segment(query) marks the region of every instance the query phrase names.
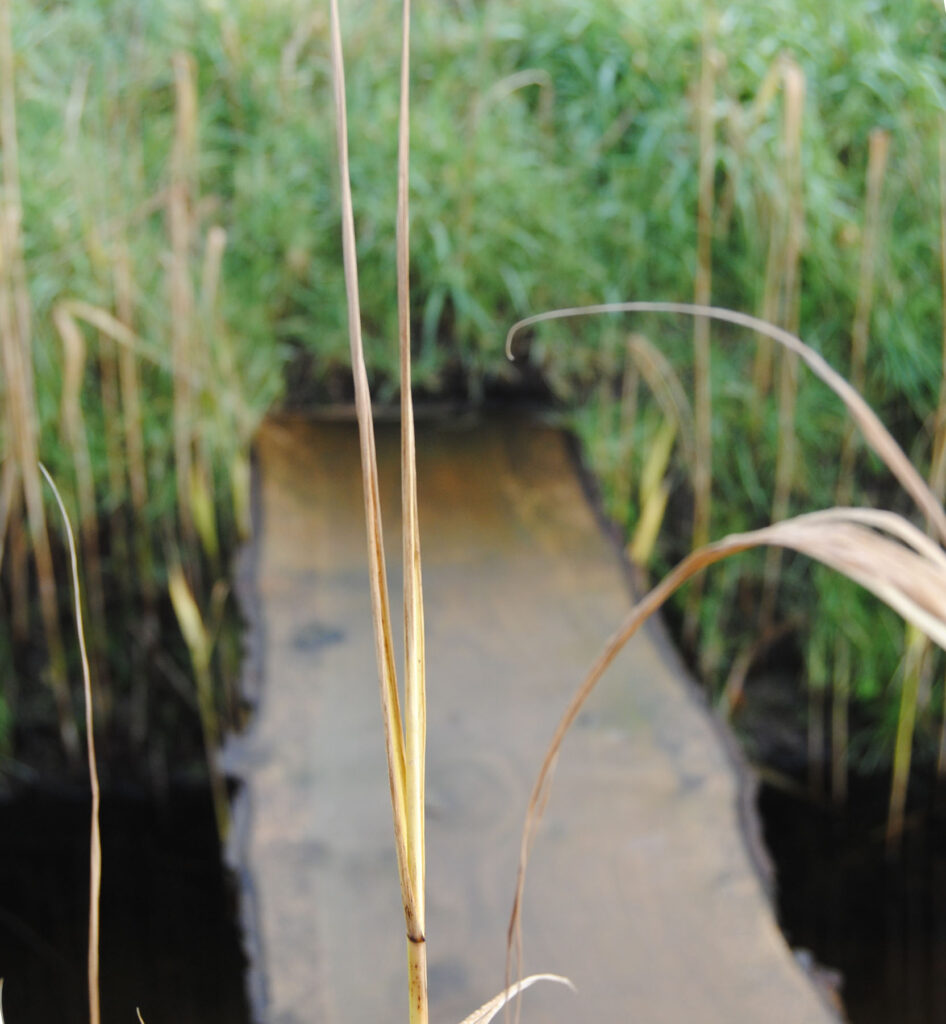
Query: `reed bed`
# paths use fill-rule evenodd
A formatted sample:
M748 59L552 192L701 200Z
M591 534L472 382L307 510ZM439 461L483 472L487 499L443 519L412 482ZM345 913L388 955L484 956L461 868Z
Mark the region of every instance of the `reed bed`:
M492 0L458 15L417 11L412 45L429 87L414 96L411 277L402 270L398 310L388 299L398 158L402 45L385 27L383 6L364 0L345 42L354 59L348 102L368 141L350 154L360 235L362 350L376 396L398 392L402 360L386 339L409 335L415 383L428 393L458 387L474 398L499 376L502 334L509 320L572 295L577 303L634 295L709 296L803 331L838 366L852 358L852 337L882 339L861 361L864 391L893 421L896 435L941 495L945 470L941 366L927 339L942 334L942 302L922 273L938 243L929 211L943 190L935 166L941 129L943 22L918 1L885 13L896 68L857 18L806 1L790 24L769 4L731 3L715 30L682 1L636 11L612 0L581 0L582 32L574 31L572 5L525 0L513 13ZM331 125L312 106L328 108L328 16L290 5L264 14L252 3L192 6L174 0L141 25L135 4L116 4L108 30L98 6L83 2L43 14L22 2L3 6L0 142L5 156L1 230L7 253L0 289L4 463L0 472L0 567L16 671L4 685L4 707L23 708L28 649L49 651L49 707L72 759L78 750L53 572L63 553L49 544L35 461L40 451L55 471L80 531L93 660L114 670L102 687L103 732L130 708L142 744L153 700L192 659L167 589L179 563L202 623L212 639L229 552L248 529L249 444L256 424L280 393L284 368L312 358L321 397L350 398L347 330ZM826 436L845 437L844 414L827 411L816 389L797 389L794 356L775 357L767 340L742 358L721 324L710 360L704 324L690 337L646 318L638 325L666 366L639 344L629 355L622 331L549 324L532 343L533 363L563 403L603 394L572 417L616 519L628 526L634 554L657 575L683 553L661 523L672 522L678 536L747 532L802 500L828 504L839 480L819 467ZM909 746L928 765L946 745L942 659L930 648L897 739L884 709L901 704L899 627L861 596L774 554L712 577L700 602L700 653L714 700L724 691L737 717L753 664L788 636L813 684L808 724L813 765L831 748L831 792L841 800L852 750L870 748L870 764L891 765ZM863 199L871 133L881 123L893 158L868 173L899 220L896 238L883 233ZM881 473L851 442L844 496L887 495ZM874 77L834 67L829 28L849 39ZM727 639L740 600L763 610L756 636ZM85 173L56 170L60 139L47 125L61 123ZM868 742L849 742L848 696L870 721ZM706 448L731 425L748 443ZM624 412L608 404L624 374ZM637 396L642 380L660 408Z
M424 626L412 405L412 329L420 331L417 365L428 386L461 369L473 393L498 347L475 340L566 284L573 294L626 294L638 279L673 292L687 264L673 255L654 271L626 259L612 275L613 239L588 235L589 211L542 220L541 210L564 183L581 191L636 151L639 172L600 191L614 207L648 179L672 226L696 229L695 305L673 302L600 302L520 319L506 339L531 328L539 361L561 395L578 393L608 365L613 335L603 331L591 356L555 354L571 322L590 313L693 316L692 403L672 362L651 343L635 338L626 349L623 430L634 432L640 378L657 398L662 414L651 436L617 446L642 466L620 478L637 491L641 524L631 550L648 558L671 495L671 453L677 441L689 468L695 548L641 601L603 649L561 720L536 784L524 830L509 944L521 958L520 916L528 855L562 739L603 671L634 631L678 589L717 562L762 546L772 551L757 577L760 636L772 635L785 585L781 551L797 552L845 575L900 614L920 636L946 648L946 517L936 491L943 432L933 430L931 488L859 393L796 336L807 298L846 294L833 272L802 286L803 257L825 241L813 219L805 132L809 73L789 57L774 62L755 91L741 161L764 128L782 139L767 182L729 173L722 205L716 204L718 105L742 108L732 79L751 77L719 53L708 21L701 40L696 145L673 114L654 114L643 133L632 132L638 101L615 70L594 76L595 146L580 147L583 120L558 105L587 83L563 74L541 4L525 3L521 36L502 35L502 14L487 3L482 28L497 33L472 58L454 41L462 60L482 67L501 53L504 71L457 123L480 125L464 147L465 187L445 198L429 185L445 153L424 149L416 171L423 303L412 315L408 155L411 12L405 1L399 47L381 46L373 74L386 75L397 60L399 99L382 92L382 116L397 119L396 160L380 143L366 159L397 168L395 237L379 226L391 184L365 197L367 304L361 296L351 180L370 164L350 164L340 17L332 0L328 26L310 18L281 37L279 138L289 138L298 106L311 121L313 67L302 56L322 33L329 38L341 201L327 216L340 222L349 354L360 436L376 651L407 947L409 1020L427 1021L424 810L425 710ZM165 175L105 225L85 217L86 246L109 255L94 259L89 294L48 288L40 305L64 346L59 460L71 470L90 605L104 626L109 617L104 579L109 571L98 530L107 522L109 555L125 551L122 517L100 515L103 507L128 500L138 518L157 500L163 517L153 533L136 528L135 561L148 602L165 587L193 666L198 711L221 834L226 832L226 792L214 756L220 733L212 665L224 600L221 533L236 538L247 530L246 463L253 427L276 393L281 358L270 350L254 361L251 304L261 302L264 326L302 345L303 321L339 273L306 288L326 220L299 218L306 204L287 200L279 271L261 275L276 300L248 287L225 314L228 233L215 219L222 196L202 193L200 60L177 49L165 55ZM5 258L0 283L5 459L0 485L4 558L17 607L30 601L21 510L26 516L62 743L73 758L80 748L67 690L54 571L36 460L45 429L24 244L9 0L0 0L0 131L5 175L0 221ZM725 367L709 359L710 319L779 343L777 411L767 428L774 439L772 525L732 530L713 543L712 489L730 488L711 445ZM871 449L913 502L930 536L896 513L846 506L857 494L853 441L844 441L838 495L845 505L787 518L796 493L807 414L797 380L800 361L836 393ZM369 360L384 390L398 387L401 401L405 667L402 711L394 660L369 387ZM732 256L713 236L722 222L746 230L751 210L769 210L769 236L750 241L766 258L761 304L782 326L709 305L714 269ZM873 388L866 348L873 306L881 185L885 178L887 134L873 134L851 340L851 375L865 391ZM242 248L232 261L248 280L260 269L245 236L277 216L253 172L267 159L247 145L231 180L216 172ZM67 526L86 710L86 739L93 794L89 984L91 1020L97 1024L98 784L77 555ZM901 828L926 647L912 639L906 644L890 835ZM225 91L253 85L253 72L220 11L193 14L205 34L221 29L223 95L213 95L208 126L238 131L245 116ZM821 792L824 714L821 686L810 686L809 735L813 790ZM847 684L834 692L835 795L844 795ZM536 977L511 982L502 991L463 1023L486 1022ZM607 58L609 22L622 16L604 0L588 20ZM337 322L319 322L326 370L340 364ZM529 193L503 209L504 175L529 172ZM563 180L553 158L565 146L592 156ZM759 341L749 377L764 394L772 377ZM397 304L392 321L384 280L391 250L396 254ZM501 166L486 158L487 121L508 149ZM78 126L87 83L75 77L67 122ZM669 171L655 153L682 145L691 155ZM163 283L169 316L157 318L147 297ZM784 97L778 129L765 112L780 81ZM853 647L834 657L844 679L855 677ZM557 248L560 258L547 281L537 267L544 252ZM722 599L701 595L698 618L709 622ZM394 323L399 343L396 357L382 346L386 324ZM439 124L447 122L457 97L447 84ZM646 251L647 227L630 228L637 254ZM85 328L95 329L97 359L87 360ZM127 240L145 224L145 244L133 255ZM662 53L644 48L639 78ZM747 8L734 21L743 31L759 14ZM355 93L376 98L368 71ZM734 258L731 288L742 284L746 272ZM481 251L474 211L493 247ZM171 428L153 442L154 420L163 417ZM914 399L924 389L901 365ZM788 196L783 209L772 200L772 183ZM696 42L670 32L668 48ZM252 200L263 215L238 219ZM449 227L457 210L463 230L453 239ZM246 8L247 27L268 31ZM96 405L95 442L88 412ZM163 569L151 560L163 548Z

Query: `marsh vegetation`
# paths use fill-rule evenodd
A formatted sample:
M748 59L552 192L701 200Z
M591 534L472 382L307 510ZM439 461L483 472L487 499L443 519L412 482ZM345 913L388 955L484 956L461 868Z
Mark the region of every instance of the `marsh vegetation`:
M411 173L401 166L401 232L406 247L408 185L412 250L400 249L400 308L393 302L401 49L387 5L363 0L344 14L351 148L352 211L339 202L327 9L301 4L92 2L47 6L0 1L0 146L2 150L0 333L3 372L0 489L0 755L6 780L80 769L72 645L64 641L64 546L53 538L36 465L40 453L61 485L78 532L106 775L133 763L158 780L207 749L221 832L227 825L212 756L220 729L238 726L244 714L235 684L239 651L220 627L232 612L227 566L249 527L249 449L259 419L286 396L332 401L391 399L405 363L391 339L404 338L419 391L471 400L518 378L501 354L508 324L541 309L646 299L734 306L800 334L867 397L941 502L946 484L946 102L943 11L927 0L840 6L768 3L626 5L610 0L466 4L418 9L414 17ZM868 504L908 511L886 467L860 443L843 405L799 373L799 354L699 316L690 327L649 307L628 318L564 319L530 326L530 362L570 421L642 571L656 576L709 539L747 533L802 509ZM894 853L909 809L910 779L946 775L946 668L938 649L868 594L774 545L692 583L670 616L714 703L739 726L757 667L788 664L803 682L804 763L768 765L817 801L844 804L852 772L890 780L886 840ZM422 852L422 780L403 777L403 830ZM402 884L423 930L423 856L402 847ZM409 654L408 720L418 721L424 697L415 655ZM352 358L347 324L361 322L366 373L349 383ZM357 238L362 299L352 301L353 248L344 260L340 225ZM846 537L863 540L864 520L847 519ZM915 521L933 530L935 513L922 505Z

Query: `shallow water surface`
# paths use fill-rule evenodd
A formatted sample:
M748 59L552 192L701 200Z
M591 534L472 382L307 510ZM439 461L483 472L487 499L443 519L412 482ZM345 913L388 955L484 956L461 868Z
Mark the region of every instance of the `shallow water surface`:
M222 867L211 804L203 788L174 788L165 801L129 795L103 797L102 1016L105 1021L134 1023L137 1006L148 1024L248 1024L249 1017L243 984L243 960L230 882ZM3 998L6 1024L84 1024L87 1020L86 953L89 801L32 793L0 804L0 976L5 978Z

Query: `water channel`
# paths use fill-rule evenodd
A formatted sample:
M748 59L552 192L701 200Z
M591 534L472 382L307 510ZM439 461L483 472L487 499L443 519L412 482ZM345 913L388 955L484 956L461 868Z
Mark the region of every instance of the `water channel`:
M222 866L209 800L202 788L177 787L160 800L129 792L107 794L103 807L104 864L103 911L103 1020L132 1022L138 1006L148 1024L248 1024L252 1016L245 992L245 966L234 885ZM777 914L791 945L810 951L815 960L842 971L847 1009L852 1024L922 1024L946 1019L946 824L940 821L909 833L901 862L887 865L880 840L772 790L762 789L759 801L764 832L776 869ZM77 794L27 794L0 804L0 976L5 977L4 1008L6 1024L83 1024L86 1018L85 959L87 916L88 801ZM467 456L474 465L496 459L497 448ZM463 489L458 475L450 486Z

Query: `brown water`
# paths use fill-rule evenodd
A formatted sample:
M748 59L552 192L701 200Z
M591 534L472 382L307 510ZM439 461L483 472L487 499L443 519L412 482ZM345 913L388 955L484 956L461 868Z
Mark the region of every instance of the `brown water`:
M148 1024L249 1024L243 977L244 963L236 925L231 886L222 867L211 805L203 789L174 789L163 802L138 796L105 796L102 809L104 880L102 894L102 1020L133 1023L138 1006ZM0 805L0 977L4 977L3 1008L7 1024L85 1024L88 1018L86 976L89 806L86 800L31 793Z

